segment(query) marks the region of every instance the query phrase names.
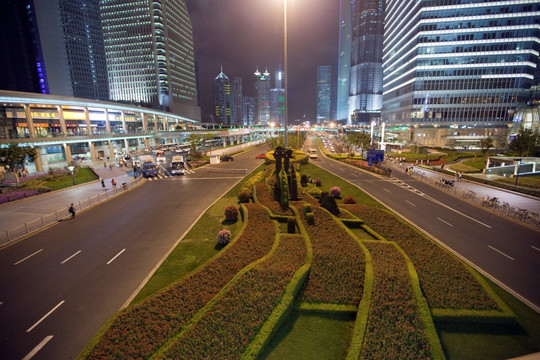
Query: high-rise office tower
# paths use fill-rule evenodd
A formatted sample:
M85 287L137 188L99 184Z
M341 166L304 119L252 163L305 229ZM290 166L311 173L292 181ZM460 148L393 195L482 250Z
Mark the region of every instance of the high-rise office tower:
M243 99L243 124L246 125L253 125L254 123L255 104L255 100L254 97L244 96Z
M345 122L350 118L348 111L349 111L349 87L351 56L351 50L352 28L351 24L352 20L352 0L340 0L340 18L338 60L337 83L336 121Z
M196 86L192 27L190 18L184 0L135 0L127 2L122 0L101 0L101 15L109 81L110 95L112 100L140 103L200 120L200 109L196 104Z
M352 7L353 14L352 23L351 57L350 70L349 123L368 124L373 120L379 119L382 107L383 77L382 61L384 25L384 0L354 0Z
M509 1L453 0L451 6L446 2L387 0L384 48L384 96L383 119L393 125L403 124L410 131L402 136L403 140L423 145L454 146L476 146L482 137L491 137L495 142L495 146L504 146L507 142L508 127L515 119L516 109L526 104L530 94L529 89L536 84L535 73L538 68L540 44L538 25L540 21L540 1Z
M2 89L37 92L102 100L109 100L103 41L99 11L99 0L7 0L2 3L0 10L2 18L0 35L2 47L10 50L2 52L2 78L1 85Z
M280 66L275 72L275 76L274 81L276 86L270 90L270 122L277 124L284 124L285 120L285 91L283 86L284 75L283 70Z
M227 125L231 125L231 118L233 98L231 95L230 87L230 83L228 78L223 72L223 70L221 70L220 74L214 79L213 88L214 110L215 122L221 124Z
M266 69L264 73L260 73L258 68L254 74L254 83L255 105L255 119L254 117L255 124L267 125L270 121L270 98L271 78L270 74Z
M232 86L231 93L233 103L231 107L231 120L232 124L237 125L243 125L243 81L241 77L234 77L232 82Z
M326 122L331 120L330 116L331 110L331 65L322 65L317 67L317 123L321 123Z

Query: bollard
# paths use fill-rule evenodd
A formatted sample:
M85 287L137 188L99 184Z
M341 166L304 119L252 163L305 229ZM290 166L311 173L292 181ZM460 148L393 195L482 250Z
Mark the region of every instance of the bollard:
M8 243L10 240L10 238L8 229L6 229L6 234Z

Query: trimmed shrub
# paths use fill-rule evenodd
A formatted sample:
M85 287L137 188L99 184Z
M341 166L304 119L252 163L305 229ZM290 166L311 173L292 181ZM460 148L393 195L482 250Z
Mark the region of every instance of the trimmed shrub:
M225 245L230 242L231 236L231 232L228 230L222 230L218 232L217 236L217 240L220 245Z
M301 177L300 182L302 186L302 187L306 187L308 183L308 178L306 174L302 174Z
M322 203L326 197L326 196L330 194L329 193L324 191L320 193L320 196L318 201L321 206L322 204Z
M337 216L340 212L334 197L331 195L326 195L321 204L321 206L327 210L332 214Z
M293 218L288 218L287 221L287 233L292 234L294 234L296 231L296 220Z
M341 194L341 189L339 187L335 186L331 188L329 192L331 196L335 198L339 198Z
M303 207L304 214L306 214L312 212L312 208L310 204L304 204Z
M309 225L315 225L315 220L313 211L305 214L306 220L306 221L308 224Z
M240 203L249 203L251 198L251 193L247 190L241 190L238 195L238 199Z
M348 196L343 199L343 204L356 204L356 200L351 196Z
M225 215L226 221L232 222L236 222L238 219L239 212L237 207L233 205L229 205L225 210Z

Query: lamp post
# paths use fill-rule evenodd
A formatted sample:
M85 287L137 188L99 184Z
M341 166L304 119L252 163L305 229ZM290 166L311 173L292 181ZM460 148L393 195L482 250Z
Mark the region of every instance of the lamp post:
M288 76L287 61L287 0L284 0L284 89L285 101L284 134L284 143L285 147L288 147L288 116L288 84L287 80Z
M516 167L515 182L515 186L516 188L518 184L519 172L520 163L522 159L520 158L518 158L513 160L517 162Z
M74 170L74 166L69 166L67 167L71 174L73 182L73 185L75 185Z

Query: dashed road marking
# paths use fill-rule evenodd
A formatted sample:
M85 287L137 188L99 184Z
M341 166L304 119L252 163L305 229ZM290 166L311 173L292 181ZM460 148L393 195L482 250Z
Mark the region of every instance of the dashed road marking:
M57 309L66 301L63 300L58 304L45 315L33 325L25 331L28 332L26 333L30 332L43 321Z
M42 249L39 250L28 256L22 259L15 263L13 264L16 265L17 265L21 263L26 260L44 250Z
M46 336L35 348L22 359L24 360L29 360L41 350L53 337L52 335L48 335L50 336Z

